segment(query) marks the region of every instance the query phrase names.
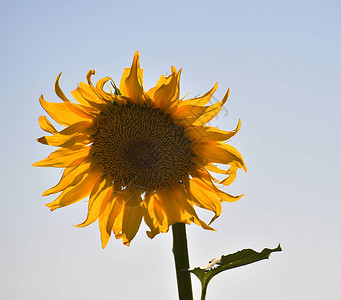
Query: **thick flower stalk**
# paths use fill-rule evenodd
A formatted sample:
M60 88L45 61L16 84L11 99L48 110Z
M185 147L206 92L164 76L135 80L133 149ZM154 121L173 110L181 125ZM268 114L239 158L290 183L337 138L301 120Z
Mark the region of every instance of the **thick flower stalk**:
M65 128L59 132L44 115L39 118L40 127L50 134L37 139L41 143L58 148L47 157L33 166L63 168L63 174L58 184L44 192L43 196L60 193L56 199L46 205L52 210L72 204L88 197L88 214L86 220L77 226L82 227L99 220L103 249L107 244L112 232L128 246L136 234L143 218L150 229L146 234L151 238L161 232L167 232L170 226L176 223L194 223L205 229L213 230L209 225L199 218L194 208L196 206L212 211L214 215L209 224L222 213L222 202L234 202L242 196L233 196L218 188L217 184L228 185L234 181L237 169L242 168L246 170L241 154L226 142L237 133L240 127L240 121L235 130L225 131L205 125L217 115L228 98L229 90L222 100L212 105L207 105L217 88L217 84L208 92L200 97L185 100L179 98L179 83L181 71L171 67L172 74L166 77L162 75L155 86L146 92L143 87L143 72L139 64L139 55L136 51L131 68L124 70L118 89L113 83L113 91L103 88L111 79L107 77L99 80L94 87L90 78L96 73L92 70L87 73L87 83L82 83L71 93L77 103L70 101L64 94L59 85L60 74L56 79L55 86L56 95L63 101L58 103L48 102L41 96L40 103L51 118ZM220 182L212 176L211 172L223 174L225 178ZM215 164L224 164L228 168L220 168Z

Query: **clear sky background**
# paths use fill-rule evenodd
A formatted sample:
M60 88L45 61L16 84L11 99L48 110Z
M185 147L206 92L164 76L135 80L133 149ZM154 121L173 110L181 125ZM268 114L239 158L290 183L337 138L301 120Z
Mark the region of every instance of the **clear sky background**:
M96 70L95 80L109 75L118 83L124 68L130 66L134 52L139 49L147 89L153 86L161 74L169 74L171 65L182 69L181 95L191 92L193 96L202 94L219 82L215 98L220 100L229 86L231 93L224 109L211 125L227 130L235 128L238 118L243 121L239 134L230 141L243 154L249 173L240 172L234 184L225 190L233 194L246 194L236 203L224 203L222 216L214 222L217 232L206 232L194 225L187 227L191 266L204 266L209 259L245 248L252 248L259 251L265 247L274 248L280 242L284 252L272 254L269 260L219 274L208 286L207 300L231 299L246 300L334 300L341 299L340 281L341 247L340 161L341 9L340 1L90 1L8 1L0 0L1 66L1 160L0 179L1 191L0 230L0 298L7 300L35 299L40 300L178 299L172 253L172 232L158 235L152 240L146 237L144 224L129 248L122 245L121 240L111 239L106 249L102 251L97 223L82 229L72 227L86 219L87 204L83 202L52 212L44 205L55 198L43 198L40 194L59 180L61 173L59 169L31 167L32 163L46 157L53 149L36 143L35 139L43 134L38 125L38 117L44 113L37 100L42 92L46 100L58 101L53 89L56 76L63 71L61 86L68 96L91 68ZM200 295L200 282L192 276L195 299ZM209 221L211 214L200 211L202 218Z

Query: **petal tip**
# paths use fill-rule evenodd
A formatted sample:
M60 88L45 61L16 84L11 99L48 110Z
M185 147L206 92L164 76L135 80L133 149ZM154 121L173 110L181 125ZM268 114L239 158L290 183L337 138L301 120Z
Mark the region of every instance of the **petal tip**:
M46 206L51 209L49 210L52 211L58 208L58 207L53 206L53 202L50 203L45 204L45 206Z
M211 223L212 223L221 215L215 215L210 221L208 224L210 227ZM214 230L216 229L211 228Z
M238 132L241 126L241 119L239 118L236 130L238 130Z
M236 196L237 200L235 201L237 201L242 198L245 194L240 194L242 195Z
M58 82L62 74L62 72L60 73L59 74L56 79L56 82Z
M102 249L104 249L107 245L109 240L109 236L101 239L102 245Z
M35 140L38 142L42 144L43 144L47 145L48 143L45 136L41 137Z
M89 70L87 74L87 77L94 75L95 75L95 70Z
M230 88L229 87L222 101L224 103L228 100L230 92Z

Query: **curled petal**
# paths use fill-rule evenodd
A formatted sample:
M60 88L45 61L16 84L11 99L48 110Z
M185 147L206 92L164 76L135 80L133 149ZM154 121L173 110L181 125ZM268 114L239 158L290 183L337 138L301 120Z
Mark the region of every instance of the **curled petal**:
M68 126L78 122L84 121L84 118L83 118L76 114L68 108L65 104L66 103L54 103L44 100L43 95L41 95L40 100L39 98L40 102L41 105L44 109L51 117L53 119L58 123L61 125Z
M109 103L101 99L92 91L90 87L85 84L81 82L78 88L72 91L71 93L75 100L80 104L87 107L95 108L99 111L100 111L104 110Z
M66 107L75 114L81 117L86 119L90 119L94 116L90 115L97 112L93 108L75 104L70 101L65 95L62 91L59 85L59 81L61 74L62 73L60 73L57 78L55 84L55 90L60 99L62 99Z
M236 173L238 169L238 166L236 165L231 165L227 172L228 176L228 177L221 181L220 184L222 184L226 186L231 184L235 179L236 177Z
M55 83L55 91L58 97L64 101L69 102L71 101L65 96L65 95L61 89L59 83L60 78L62 74L61 72L57 77Z
M49 133L55 133L59 132L55 128L46 117L47 116L40 116L38 120L39 122L40 128Z
M96 83L96 88L97 90L100 94L102 98L108 101L111 101L112 99L112 94L110 93L105 92L103 88L104 88L104 85L112 78L110 77L106 77L101 79Z
M95 74L95 70L90 70L87 74L87 79L88 85L86 89L90 95L94 98L97 103L102 104L107 104L110 102L111 98L111 94L107 93L103 91L104 84L109 80L111 79L110 77L106 77L101 79L97 82L96 87L92 84L91 80L91 76Z

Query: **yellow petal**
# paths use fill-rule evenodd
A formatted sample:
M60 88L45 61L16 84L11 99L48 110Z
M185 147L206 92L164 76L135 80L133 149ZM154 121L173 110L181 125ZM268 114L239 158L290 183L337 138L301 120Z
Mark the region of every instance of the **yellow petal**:
M224 141L229 139L232 137L239 131L240 127L240 119L235 130L231 131L224 131L214 127L207 126L203 127L199 126L190 126L185 128L184 132L187 137L194 143L199 142L220 141Z
M84 118L83 118L71 111L70 110L65 104L66 103L54 103L44 100L43 96L42 94L39 100L41 105L44 109L51 117L53 119L58 123L61 125L68 126L78 122L84 121Z
M71 168L67 168L65 169L61 178L58 184L51 188L47 190L43 193L43 196L51 195L52 194L57 193L69 187L69 186L73 186L79 183L83 178L90 167L92 163L86 162Z
M53 167L62 168L74 166L79 164L83 162L88 159L90 151L90 147L85 146L77 150L71 150L66 148L62 148L58 149L50 154L47 158L37 162L33 164L33 166L38 167Z
M116 198L115 207L112 209L111 214L112 217L109 218L109 221L107 225L107 230L111 230L114 232L116 239L121 239L123 236L122 230L123 218L123 212L124 204L121 203L123 202L117 199L119 198Z
M192 105L183 105L185 106L178 107L177 110L173 111L170 115L172 119L175 123L184 127L193 125L206 111L208 107L204 107Z
M97 109L90 107L88 107L77 104L70 102L64 102L66 106L69 110L73 112L77 115L88 121L94 119L98 114L99 113Z
M87 172L83 178L77 185L69 187L62 192L57 198L57 199L45 206L50 207L51 211L61 207L67 206L71 204L75 203L83 199L89 195L94 185L98 179L102 174L101 169L94 167Z
M102 109L104 105L108 105L112 99L111 94L104 92L103 88L105 83L111 78L107 77L100 79L97 83L95 88L91 81L91 76L96 73L94 70L90 70L87 75L88 85L80 81L79 87L71 93L76 100L82 105L90 107L94 107L98 109Z
M244 194L236 196L231 195L223 191L220 190L217 192L219 196L221 201L228 202L235 202L239 200L243 195L244 197Z
M62 147L65 143L78 136L82 136L84 140L89 140L89 136L95 133L95 129L92 122L82 121L84 122L79 122L71 125L65 129L51 136L45 136L39 139L38 138L38 142L49 145L54 146Z
M147 92L148 97L153 100L153 108L160 108L166 113L170 111L173 107L178 105L179 99L179 83L181 72L181 68L177 74L177 72L174 66L172 66L172 74L166 77L162 75L158 81L155 87L151 89Z
M148 237L151 238L156 237L154 236L161 232L167 233L169 229L168 220L166 213L164 209L156 196L151 194L147 192L144 201L144 212L143 216L146 223L150 229L147 233Z
M124 204L123 213L122 225L123 243L128 247L130 243L135 236L140 226L142 220L143 212L141 205L142 200L140 195L132 189L127 189L123 191L124 195L120 194L125 198Z
M205 105L210 101L212 96L217 89L218 85L218 83L216 83L212 89L210 91L203 95L203 96L185 100L179 102L179 107L186 105L204 106Z
M212 177L206 169L202 168L201 169L197 168L199 169L193 170L192 169L190 173L193 178L195 178L199 179L203 183L214 190L216 192L220 199L220 201L233 202L234 202L240 199L243 195L235 196L229 194L223 191L216 187L212 180L213 179Z
M48 145L71 149L76 150L83 146L88 145L91 141L90 136L76 133L72 135L61 135L49 137L50 136L45 136L38 139L36 140L39 142L43 144ZM52 140L48 139L52 137Z
M236 177L236 173L238 169L238 166L234 165L233 165L228 169L227 174L230 175L219 183L222 184L226 186L231 184L235 179Z
M112 195L113 189L112 181L111 179L107 177L104 178L100 177L91 192L88 204L88 213L87 217L85 221L78 225L75 226L80 227L84 227L89 225L96 221L99 217L100 213L100 210L104 203L108 203Z
M194 197L192 198L191 198L194 204L202 208L210 210L214 212L215 214L214 218L212 219L210 223L220 215L222 211L222 207L218 196L216 192L211 188L199 180L194 178L189 181L190 185L190 194Z
M243 168L246 172L246 167L244 163L243 159L240 153L232 146L224 143L214 142L210 142L206 143L197 143L193 144L192 149L195 154L196 155L208 162L215 163L229 164L234 163L240 168Z
M86 76L88 84L93 92L96 96L96 97L101 98L100 95L96 89L93 85L91 81L91 76L95 74L95 70L89 70Z
M65 95L61 89L59 83L60 78L62 74L61 72L57 77L55 83L55 91L58 97L64 101L70 102L68 101L70 101Z
M213 172L221 174L227 174L228 172L229 171L220 168L211 163L206 163L208 164L202 164L205 168L206 169Z
M178 108L170 114L171 117L175 123L185 127L193 125L194 126L202 126L214 118L220 111L225 102L227 101L229 93L229 89L225 96L221 101L209 106L204 106L188 105L178 106Z
M204 125L214 118L220 111L223 105L224 105L228 98L229 94L229 88L228 90L224 97L221 101L207 107L206 106L206 111L192 124L195 126L202 126Z
M99 226L101 234L101 238L102 246L103 250L105 248L108 242L111 235L112 227L109 228L108 223L110 214L115 207L116 201L116 197L110 197L109 201L102 203L100 211L99 220ZM116 214L115 218L117 218L119 213L120 212L116 212ZM111 218L112 222L114 222L115 221ZM116 207L120 208L120 205Z
M198 217L193 207L191 202L187 200L189 196L186 192L184 187L181 185L177 185L179 186L173 187L174 191L174 195L179 207L183 207L183 210L187 211L187 213L191 216L190 220L197 225L201 226L203 229L215 231L216 230L209 226L203 221Z
M123 206L121 202L117 197L121 191L121 187L116 184L112 185L107 194L103 200L100 208L99 217L99 226L101 233L102 248L105 248L109 240L109 239L113 230L117 238L120 236L122 229L122 224Z
M99 94L100 92L101 97L109 102L111 101L112 97L111 93L108 93L104 91L104 85L112 78L110 77L106 77L101 79L96 83L96 88L98 92Z
M59 85L59 81L61 74L62 73L60 73L57 78L55 84L55 89L56 93L63 101L66 107L77 115L86 119L91 119L96 111L92 107L88 107L75 104L70 101L64 94L61 89Z
M143 69L140 68L139 59L139 54L136 50L131 68L126 68L123 73L120 83L120 90L123 96L129 97L134 103L141 105L144 103L143 79Z
M109 103L107 103L103 101L99 101L99 99L97 95L91 95L88 91L92 89L85 84L81 82L79 87L71 92L72 95L75 100L81 105L94 108L100 111L104 110L108 104Z
M165 210L167 214L169 220L168 222L170 226L178 222L182 223L189 224L193 222L198 225L203 227L204 229L213 230L213 228L209 227L206 223L199 219L192 205L187 201L187 197L182 186L178 185L179 186L173 186L172 191L168 190L161 190L157 191L157 195Z
M236 177L236 173L238 169L238 167L236 164L232 163L231 163L229 168L226 170L224 170L216 166L211 163L206 164L202 163L196 163L197 165L201 165L206 169L212 172L228 175L226 178L219 182L221 184L225 185L225 186L229 185L234 181Z
M96 87L92 84L91 80L91 76L95 74L95 70L91 70L87 73L87 77L88 87L90 88L85 88L86 91L100 104L104 103L109 104L112 99L111 94L104 92L103 88L105 83L112 78L106 77L101 79L96 83Z
M92 122L82 121L84 122L79 122L71 125L63 130L51 136L45 136L38 139L38 143L39 142L43 144L52 146L68 148L77 142L77 143L81 143L83 140L83 144L88 144L89 142L90 135L94 134L95 132L94 124ZM70 142L66 146L64 144Z
M212 172L226 175L227 174L231 174L232 168L230 168L226 170L221 168L217 166L212 163L207 162L204 158L200 158L197 156L193 156L191 159L194 164L198 166L201 166L208 170ZM238 167L235 163L229 163L230 167L232 166L236 168L237 171ZM217 181L218 183L218 180Z
M58 132L55 128L46 117L47 116L40 116L38 120L39 122L39 124L41 128L42 129L47 132L52 133L58 133Z
M155 195L159 201L163 209L166 213L168 220L168 222L169 226L170 226L178 222L186 223L189 224L190 222L188 219L188 214L181 214L180 209L180 208L177 204L176 200L172 199L174 198L173 191L165 190L158 190L156 194Z

